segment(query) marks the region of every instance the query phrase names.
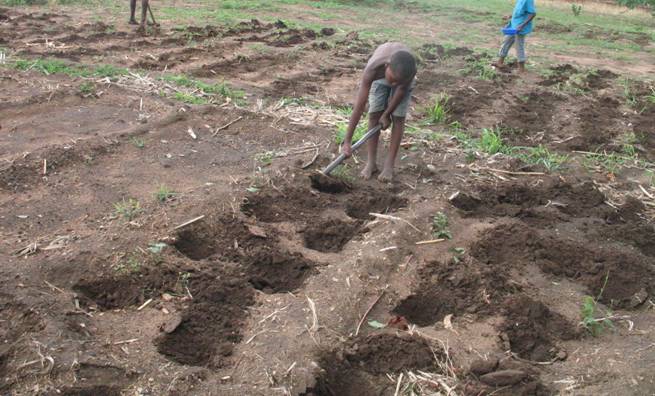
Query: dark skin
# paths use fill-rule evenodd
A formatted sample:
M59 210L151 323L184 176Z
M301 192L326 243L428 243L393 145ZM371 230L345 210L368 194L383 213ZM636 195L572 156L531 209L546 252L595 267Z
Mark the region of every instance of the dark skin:
M146 28L147 13L149 5L149 0L141 0L141 20L139 30L144 32ZM135 18L136 4L137 0L130 0L130 19L129 23L134 25L138 24Z
M536 15L537 14L529 14L528 17L525 22L518 26L517 29L517 34L519 34L528 23L533 20ZM500 57L497 62L495 66L502 67L504 66L505 57ZM519 62L518 64L519 68L519 72L525 72L525 62ZM509 16L504 19L508 20L511 19L511 16Z
M377 68L364 73L360 85L341 151L347 156L352 156L351 142L356 127L360 120L365 108L373 81L384 78L396 89L386 108L383 112L369 113L369 129L379 124L386 130L393 123L391 140L388 154L382 171L378 178L380 181L389 182L393 177L393 169L404 131L405 123L405 117L396 117L391 115L401 102L410 87L413 77L403 81L396 77L388 64L384 64ZM361 175L364 179L370 179L377 170L376 162L379 140L379 133L367 142L368 157L367 164Z

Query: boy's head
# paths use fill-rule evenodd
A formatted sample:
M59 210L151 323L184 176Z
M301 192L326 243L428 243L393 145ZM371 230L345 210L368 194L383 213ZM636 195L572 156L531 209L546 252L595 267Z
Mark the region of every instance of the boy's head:
M407 51L401 51L394 52L385 71L385 77L391 85L406 84L410 82L414 77L416 73L416 62L414 56Z

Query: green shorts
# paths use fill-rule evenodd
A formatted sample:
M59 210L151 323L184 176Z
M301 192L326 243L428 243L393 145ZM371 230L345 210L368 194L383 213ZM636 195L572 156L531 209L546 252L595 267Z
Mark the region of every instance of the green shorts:
M373 81L369 94L369 113L383 112L386 108L396 89L384 78ZM409 108L412 92L416 84L416 80L413 80L405 96L395 109L392 115L395 117L406 117Z

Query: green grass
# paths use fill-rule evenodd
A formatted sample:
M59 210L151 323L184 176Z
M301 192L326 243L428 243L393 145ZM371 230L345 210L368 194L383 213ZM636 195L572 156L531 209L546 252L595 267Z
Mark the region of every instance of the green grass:
M361 119L355 130L352 140L353 143L357 141L363 137L368 130L368 125L366 122L367 114L363 114ZM339 145L343 144L347 131L348 125L348 121L347 121L337 123L337 130L335 134L335 142ZM348 107L341 107L336 109L337 113L342 115L348 119L349 119L352 113L352 108Z
M598 302L601 298L608 281L609 275L609 271L605 277L605 278L599 294L596 298L589 296L584 296L581 308L581 315L582 319L581 324L592 336L596 337L600 335L604 329L609 329L613 328L613 322L608 318L612 316L611 310L606 310L603 312L598 305Z
M437 124L442 123L446 121L448 116L448 105L450 98L447 93L441 93L435 97L433 105L432 105L426 109L426 118L425 122L428 124Z
M210 101L206 98L187 93L181 92L176 92L173 96L174 99L184 103L196 105L208 104Z
M355 178L352 174L351 168L347 164L343 164L338 166L329 174L333 177L350 184L354 183Z
M162 184L158 188L154 195L157 202L162 203L166 202L168 200L173 197L177 194L166 186L167 185Z
M145 147L145 141L142 139L134 136L130 138L130 142L133 146L137 148L142 149Z
M255 156L255 160L262 164L266 166L270 165L277 154L273 151L265 151L267 152L260 153Z
M87 96L94 95L96 92L96 88L94 83L89 81L87 81L80 84L79 89L80 94Z
M89 66L65 62L61 60L44 58L45 59L35 59L31 60L19 59L15 61L14 66L17 70L24 71L34 70L46 75L59 74L64 74L73 77L93 77L102 78L107 77L111 79L128 74L127 69L109 65L101 65Z
M130 253L125 259L120 261L114 268L115 271L122 274L130 274L139 272L142 268L143 264L137 253Z
M115 214L120 217L124 218L126 220L130 221L143 211L138 200L131 198L127 200L123 199L123 200L114 204Z
M161 78L165 81L181 87L189 88L200 91L203 94L228 98L236 102L242 102L245 97L245 92L231 88L226 82L214 83L208 83L198 80L193 79L185 75L168 75ZM177 100L192 104L204 104L210 102L209 98L199 96L181 92L177 92L174 96Z
M529 164L543 167L549 172L558 171L562 166L568 160L568 156L549 151L546 147L540 145L536 147L523 148L523 150L513 153L514 156Z
M502 139L502 130L499 128L485 128L482 132L480 138L477 143L478 148L482 151L486 153L491 155L499 153L509 153L509 147L505 145Z

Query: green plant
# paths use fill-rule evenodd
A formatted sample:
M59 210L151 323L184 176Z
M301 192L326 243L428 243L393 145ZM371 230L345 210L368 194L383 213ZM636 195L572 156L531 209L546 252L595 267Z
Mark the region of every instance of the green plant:
M273 151L265 151L267 152L260 153L255 155L255 160L263 164L264 165L270 165L277 154Z
M604 280L603 286L602 286L598 296L594 298L590 296L584 296L581 309L581 315L582 317L581 326L585 328L592 336L597 337L606 328L613 328L613 322L611 321L612 313L609 309L604 312L599 308L598 303L603 293L608 281L609 275L609 271Z
M558 170L567 161L568 157L567 155L563 155L551 152L545 147L542 144L537 147L531 147L526 150L528 151L514 155L529 164L540 166L543 166L547 171L552 172Z
M454 255L452 256L453 263L458 264L460 263L465 252L465 249L460 247L453 247L448 250Z
M432 234L435 238L439 238L452 239L452 235L448 228L449 224L449 220L447 216L442 212L437 212L432 219Z
M497 78L497 73L495 69L489 64L489 60L483 57L478 59L474 58L467 58L467 65L464 70L465 74L469 75L473 75L483 80L493 80Z
M343 143L346 135L348 123L346 122L339 122L337 125L337 130L335 136L335 141L339 146ZM360 123L356 128L352 138L352 143L354 143L363 137L367 131L367 125L364 123Z
M131 198L126 201L124 197L123 200L114 204L115 212L117 216L122 217L127 220L131 220L135 217L142 212L139 201L135 199Z
M202 97L187 93L181 92L176 92L173 97L176 100L180 101L184 103L191 104L200 105L209 103L210 102L206 99Z
M79 89L80 94L81 94L85 96L90 96L95 94L96 90L95 85L93 82L87 81L80 84Z
M142 149L145 147L145 141L142 139L134 136L130 138L130 143L137 148Z
M427 109L426 114L427 118L426 122L430 124L436 124L441 123L446 121L448 113L448 104L450 97L445 93L440 93L434 100L434 104Z
M158 202L162 203L176 195L176 193L172 191L166 186L162 184L163 185L160 185L155 193L155 197Z
M122 273L134 273L139 272L142 266L142 262L139 258L137 253L130 253L125 260L121 260L114 268L117 272Z
M580 16L582 9L582 5L575 4L571 4L571 7L573 15L577 17Z
M478 144L478 148L482 151L486 153L491 155L499 153L507 153L510 149L503 143L501 135L503 131L499 128L485 128L482 132Z
M331 176L347 183L352 183L356 180L355 179L352 174L349 166L345 164L341 165L340 165L332 171Z
M648 103L653 104L655 104L655 87L650 87L650 94L646 95L645 99Z

